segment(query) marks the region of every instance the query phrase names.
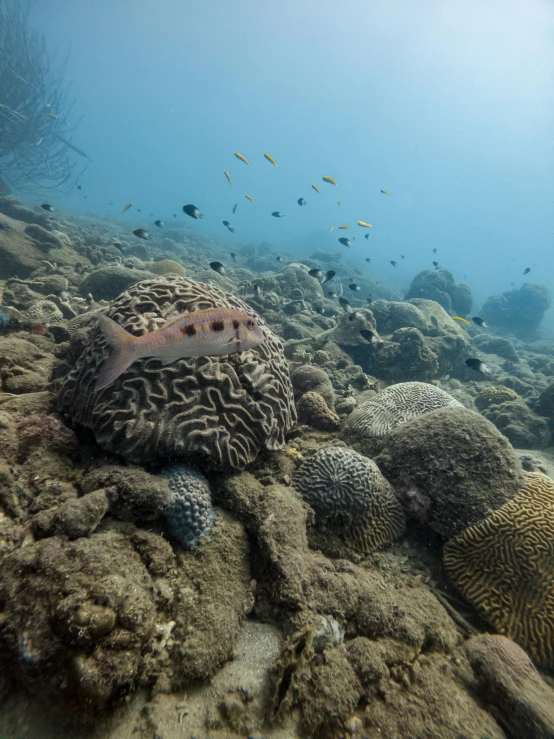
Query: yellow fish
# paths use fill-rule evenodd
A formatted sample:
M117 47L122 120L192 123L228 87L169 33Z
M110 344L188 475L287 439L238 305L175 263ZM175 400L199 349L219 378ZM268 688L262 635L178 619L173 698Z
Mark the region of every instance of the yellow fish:
M278 166L278 165L272 156L267 153L264 153L264 157L277 168Z
M372 224L366 222L361 220L358 220L357 223L359 226L367 228L372 228Z
M245 194L245 197L248 199L252 202L254 202L254 198L250 195L249 194Z
M456 316L452 316L453 320L456 320L466 324L469 324L470 326L470 321L462 317Z
M381 189L380 192L387 195L390 195L390 192L384 189Z
M53 119L58 119L59 116L53 113L48 112L50 113L46 114L50 117L55 118Z
M331 184L335 186L337 186L337 182L332 178L328 176L324 176L323 175L322 180Z
M332 227L331 225L330 232L332 232L335 228L334 224Z
M341 225L337 228L342 229L349 229L352 228L348 225Z
M316 192L320 193L320 190L317 185L313 184L311 186Z
M224 173L230 185L231 185L231 177L229 173L226 169L223 169Z
M134 202L130 202L123 208L122 213L123 213L127 211L132 207L133 203Z
M245 156L238 152L234 152L234 156L236 157L245 163L245 164L250 165L250 163Z

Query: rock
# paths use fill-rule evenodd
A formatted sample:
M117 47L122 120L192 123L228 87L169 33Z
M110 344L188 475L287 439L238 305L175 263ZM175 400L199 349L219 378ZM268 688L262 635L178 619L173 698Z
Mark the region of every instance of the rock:
M88 536L95 530L108 510L108 501L105 490L99 490L78 498L68 500L55 509L45 509L33 517L31 525L34 535L38 538L57 535L67 536L70 540Z
M550 384L540 393L537 404L537 410L539 414L550 418L554 418L554 383Z
M550 441L551 436L547 422L542 418L533 412L522 399L505 401L499 404L490 406L482 411L483 415L491 421L510 441L514 446L524 449L542 448Z
M334 407L334 390L328 375L322 368L311 365L305 365L296 369L292 374L291 379L293 387L295 400L298 401L306 392L315 392L322 396L331 411Z
M478 347L480 351L491 354L496 354L496 355L515 362L519 362L519 358L512 343L509 339L502 337L495 337L485 334L480 334L475 337L473 341L474 345Z
M415 277L404 299L409 300L413 298L421 298L438 302L447 312L463 316L470 313L472 306L472 296L469 287L464 283L456 285L452 273L444 269L437 270L424 270Z
M180 263L174 260L166 259L158 261L150 262L146 263L145 268L151 273L158 275L177 274L182 276L186 275L185 267Z
M488 324L505 328L512 332L519 332L524 335L528 331L538 328L543 318L545 312L551 305L550 291L545 285L537 283L524 283L521 288L490 297L486 301L480 313Z
M151 279L154 277L153 273L128 268L117 265L113 265L105 267L99 267L87 275L80 286L81 295L86 296L91 293L95 300L113 300L135 283L142 280Z
M328 407L323 397L317 392L311 391L302 395L297 405L297 411L299 422L307 424L318 430L331 432L340 429L340 420L334 411Z

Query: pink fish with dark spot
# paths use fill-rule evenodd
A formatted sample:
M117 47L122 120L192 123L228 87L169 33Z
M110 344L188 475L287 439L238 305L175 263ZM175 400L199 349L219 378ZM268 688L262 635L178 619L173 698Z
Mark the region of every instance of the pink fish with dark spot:
M263 343L265 337L255 319L236 309L224 308L211 308L177 316L158 329L139 337L135 337L110 318L102 314L96 316L105 339L113 352L106 358L100 370L95 386L95 391L101 390L108 386L139 358L158 357L164 366L182 358L207 356L226 355L250 349Z

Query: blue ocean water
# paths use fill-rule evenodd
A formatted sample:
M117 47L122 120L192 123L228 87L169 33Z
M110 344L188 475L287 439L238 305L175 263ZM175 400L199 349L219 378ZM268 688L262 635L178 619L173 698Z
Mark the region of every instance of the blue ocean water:
M93 3L50 0L32 4L31 24L45 36L48 49L61 57L70 49L66 78L77 101L71 117L86 116L71 139L93 159L82 179L83 191L56 200L60 207L125 218L130 228L151 227L155 217L171 221L173 212L204 235L237 243L266 240L284 253L307 256L316 249L346 252L344 258L378 279L406 288L415 274L436 260L470 285L478 305L491 294L522 285L524 268L531 267L530 277L554 287L552 241L554 226L554 151L553 144L554 12L551 3L540 0L438 1L286 0L218 2L99 0ZM196 223L182 214L181 205L191 202L206 215ZM349 251L337 242L345 234L358 237ZM131 199L140 210L120 216L121 208ZM355 221L372 222L369 240ZM234 150L243 153L252 163L248 167L233 156ZM236 234L228 234L221 220L230 220ZM269 152L280 166L276 169L262 155ZM336 179L337 188L322 181L324 174ZM341 224L353 226L349 231L329 230ZM277 209L285 215L278 220L269 214ZM232 176L231 187L222 172L226 168ZM304 208L296 204L301 196L308 202Z

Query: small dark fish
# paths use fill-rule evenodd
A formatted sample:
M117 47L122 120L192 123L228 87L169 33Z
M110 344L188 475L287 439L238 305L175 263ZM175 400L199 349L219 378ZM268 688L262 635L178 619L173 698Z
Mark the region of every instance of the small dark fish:
M172 214L175 219L178 217L177 214Z
M404 261L405 257L404 255L403 255L401 255L401 259L403 259Z
M305 198L299 198L297 202L299 206L304 206L306 203L307 202L303 199Z
M50 212L54 212L55 210L53 206L49 204L45 203L46 204L41 204L41 206L40 207L45 210Z
M232 211L232 212L234 215L237 209L238 203L236 203L233 208Z
M142 213L142 210L139 208L137 208L137 212Z
M361 318L364 316L358 311L354 311L350 314L349 319L351 322L357 318Z
M369 235L371 234L368 233L367 232L364 236L365 239L369 239Z
M523 275L527 275L531 270L532 269L528 267L524 269ZM46 206L41 206L44 207Z
M276 261L280 262L283 261L281 256L277 256L276 259Z
M271 213L272 216L276 218L280 218L284 216L283 215L282 213L278 211L275 211Z
M122 242L114 241L112 245L121 250L123 247L124 246L120 243Z
M370 263L371 263L371 259L369 258L367 258L366 257L365 262Z
M397 266L397 263L393 260L392 261L391 259L390 264L395 267Z
M352 283L348 285L349 289L353 291L360 291L360 286L355 283Z
M223 225L226 226L231 233L234 233L235 230L231 226L229 222L227 221L222 221Z
M153 217L153 213L149 213L149 216L152 217Z
M490 370L487 365L483 361L476 358L471 358L466 360L466 365L472 369L480 373L485 374L489 374Z
M164 223L163 221L158 219L158 220L155 221L155 225L160 228L163 227Z
M353 245L350 240L345 237L343 237L338 239L339 243L343 244L345 246L349 247L353 246Z
M342 297L339 297L339 303L341 307L346 311L344 312L350 313L352 309L350 304L348 300Z
M184 213L195 219L199 219L202 218L202 215L197 207L192 204L184 205L182 209Z
M433 253L435 254L437 253L437 249L435 248L433 248Z
M237 258L237 255L234 253L230 253L231 258L234 260L238 259Z
M367 298L366 296L366 300L370 305L373 301L373 297L372 296L368 296Z
M254 288L254 292L256 296L261 296L262 292L262 288L260 284L256 283L253 287Z
M337 294L333 291L328 291L328 293L327 293L330 298L336 298L337 296Z
M438 269L439 267L439 263L437 261L433 261L432 263L435 268Z
M334 270L330 270L325 273L325 274L321 284L323 285L324 284L330 281L335 276L336 272Z
M77 188L78 190L82 190L82 186L80 185L78 185Z
M150 239L149 238L149 233L143 228L138 228L133 231L133 234L139 238L146 240Z
M487 326L486 322L481 318L476 316L472 318L472 321L477 325L481 327L487 327Z
M223 264L217 261L213 261L215 262L210 262L209 266L215 271L222 275L225 273L225 269Z
M379 340L375 334L371 330L367 329L361 329L360 331L360 335L367 341L372 344L378 344Z
M320 279L323 275L322 270L315 268L317 269L313 269L309 270L308 274L312 277L316 279Z

